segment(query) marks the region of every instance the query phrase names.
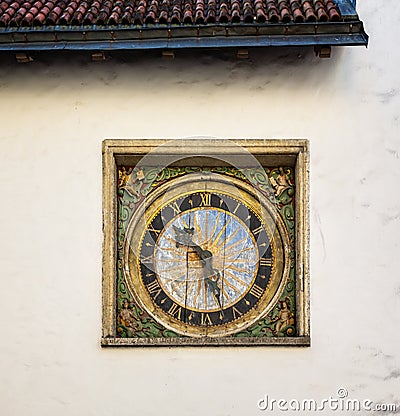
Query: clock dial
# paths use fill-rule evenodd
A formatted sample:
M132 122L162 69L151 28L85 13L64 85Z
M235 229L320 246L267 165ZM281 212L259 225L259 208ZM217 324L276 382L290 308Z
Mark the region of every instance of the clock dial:
M178 182L173 192L155 199L145 213L146 220L143 225L133 224L128 240L137 247L135 255L130 252L130 260L127 266L127 282L148 312L163 324L181 333L194 336L217 336L236 332L266 313L272 299L276 297L282 282L282 243L270 216L265 220L267 211L250 195L235 192L235 187L226 183L208 183L202 190L197 181L192 183Z
M216 311L234 304L240 299L252 284L256 276L257 269L258 251L256 241L247 226L237 217L231 213L217 208L201 208L186 211L178 215L166 225L157 241L155 253L155 271L165 292L175 301L181 305L194 310L209 311ZM210 260L220 294L219 299L206 279L211 270L207 270L201 257L203 250L211 253ZM179 240L176 236L180 229L184 233L189 229L194 229L190 239L192 245L179 244Z

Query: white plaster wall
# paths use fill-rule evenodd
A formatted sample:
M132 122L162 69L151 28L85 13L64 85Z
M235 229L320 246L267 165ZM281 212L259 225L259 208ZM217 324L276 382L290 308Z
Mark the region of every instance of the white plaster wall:
M191 416L258 415L257 401L267 393L273 398L327 398L343 386L349 390L349 397L397 404L400 413L400 286L399 273L400 199L399 194L400 172L400 69L400 1L375 2L371 0L358 3L358 10L371 37L369 48L335 48L329 61L315 58L311 49L284 49L253 52L250 61L238 61L229 54L180 54L171 62L154 55L134 55L97 64L90 62L85 56L53 58L45 56L30 65L15 65L7 57L0 65L0 235L0 414L6 416L92 416L174 415ZM227 137L309 138L311 143L311 196L312 347L301 349L283 348L179 349L100 349L99 342L101 331L101 139L112 137L181 137L196 135Z

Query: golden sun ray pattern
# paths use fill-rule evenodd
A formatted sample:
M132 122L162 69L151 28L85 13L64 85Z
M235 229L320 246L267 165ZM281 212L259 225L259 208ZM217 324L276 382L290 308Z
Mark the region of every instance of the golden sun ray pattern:
M199 257L195 250L188 251L187 247L177 248L175 229L193 228L192 242L204 250L209 250L212 255L212 266L217 278L217 284L221 293L220 300L224 308L234 304L245 294L254 281L257 270L258 248L247 226L233 214L214 207L188 210L179 214L168 223L161 232L157 242L157 248L155 252L155 268L161 285L166 293L179 305L200 311L217 311L221 309L216 296L215 291L207 280L206 274Z

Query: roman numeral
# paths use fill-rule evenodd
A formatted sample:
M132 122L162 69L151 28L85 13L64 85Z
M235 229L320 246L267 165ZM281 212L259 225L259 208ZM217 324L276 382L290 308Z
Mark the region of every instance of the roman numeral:
M236 213L239 208L241 204L239 202L233 211L233 214L237 214Z
M168 313L180 320L181 320L181 317L182 307L177 305L178 304L173 303L171 307L169 308Z
M236 308L234 307L232 307L232 310L234 319L238 319L237 318L242 316L244 314Z
M162 291L158 281L156 280L153 281L146 286L150 295L154 298L155 301ZM156 296L153 296L154 295Z
M250 291L248 292L257 298L260 299L264 291L263 289L255 284L254 284Z
M272 266L272 258L261 258L260 261L260 266Z
M261 227L260 225L259 227L253 230L252 229L252 233L255 235L258 235L263 229L262 225Z
M200 193L201 201L200 206L210 206L211 204L211 194L209 193Z
M173 202L169 205L173 210L175 214L179 214L181 211L180 207L176 201Z
M213 325L212 321L208 313L201 313L201 325Z
M151 226L149 226L148 229L149 232L154 232L154 233L158 234L162 231L159 229L157 229Z
M141 256L140 259L141 263L148 264L152 264L153 262L153 256L151 255L149 256Z

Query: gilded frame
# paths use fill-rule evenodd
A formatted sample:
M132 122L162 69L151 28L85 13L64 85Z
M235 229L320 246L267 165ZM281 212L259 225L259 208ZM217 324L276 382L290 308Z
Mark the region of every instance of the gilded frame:
M199 338L184 337L180 338L118 338L116 328L116 270L117 248L117 166L126 163L134 165L150 152L159 149L160 157L171 155L191 156L191 162L196 166L197 160L193 156L193 140L146 139L118 140L103 140L102 153L103 159L103 241L102 284L102 331L101 346L108 346L254 346L259 345L282 346L310 346L310 279L309 256L309 141L304 139L244 139L226 140L218 139L196 140L196 151L211 158L222 154L233 155L239 146L251 154L263 166L279 166L288 165L293 167L295 175L295 291L296 313L296 336L288 337L239 338L225 337L213 338L209 337Z

